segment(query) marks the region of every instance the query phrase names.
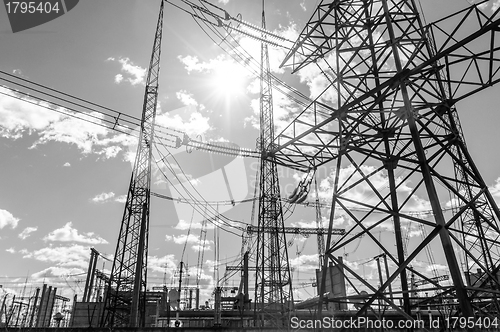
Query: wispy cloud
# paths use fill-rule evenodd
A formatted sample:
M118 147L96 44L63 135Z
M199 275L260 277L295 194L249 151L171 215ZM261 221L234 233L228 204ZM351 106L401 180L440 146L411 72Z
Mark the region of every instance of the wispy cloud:
M31 258L40 261L45 262L54 263L61 267L75 267L86 268L88 264L89 248L78 244L75 244L70 246L48 247L37 250L30 252L23 256L23 258Z
M185 132L188 136L193 137L199 135L205 136L210 131L213 129L210 123L210 119L199 113L193 105L158 115L155 122L160 125L165 126Z
M123 81L123 76L122 74L119 74L115 75L115 83L119 84L120 83Z
M165 272L167 272L173 275L173 273L176 269L177 267L177 263L175 257L176 256L172 254L161 257L153 256L148 256L148 269L152 271L164 273Z
M121 195L119 196L118 196L115 198L115 202L124 203L125 203L127 199L127 195Z
M27 238L32 234L30 233L37 231L38 227L26 227L19 235L18 233L18 237L22 239L23 240Z
M295 269L302 271L307 271L305 270L313 271L318 268L319 257L317 255L311 254L313 255L301 255L295 258L289 260L290 268Z
M102 203L111 200L114 196L115 198L115 194L112 192L107 193L103 192L104 193L99 194L92 198L92 201L96 203Z
M96 112L78 114L78 118L72 117L73 113L66 109L20 95L5 87L0 85L0 137L16 140L27 134L35 134L39 136L30 148L34 149L43 144L54 142L67 143L75 146L84 154L96 153L106 158L116 157L123 147L130 145L132 138L124 134L117 134L99 125L104 118L103 114ZM71 163L65 163L64 166L69 167Z
M199 237L192 234L186 235L188 234L183 234L178 236L174 236L166 235L166 241L172 241L177 244L183 244L185 243L192 244L192 249L196 251L200 251L203 247L205 251L210 250L211 250L210 244L214 242L213 241L200 239Z
M64 116L56 121L52 122L45 128L39 132L40 138L32 147L33 148L40 144L44 144L53 141L76 145L82 152L87 154L92 152L94 145L98 145L100 140L105 138L109 131L105 128L92 123L68 116ZM97 112L93 112L88 115L95 117L91 120L95 122L95 118L100 119L104 116Z
M72 242L77 242L91 244L93 245L98 244L105 244L109 243L106 240L91 232L80 234L77 229L73 228L72 223L68 222L61 228L54 230L44 237L43 241Z
M75 267L69 267L53 266L47 268L43 270L32 274L31 277L32 281L43 281L40 279L45 279L54 277L59 278L64 277L62 278L67 278L68 275L77 274L83 273L85 271L82 266L81 268Z
M45 103L39 102L35 104L24 102L22 100L16 99L17 95L9 89L0 86L0 116L0 122L2 125L0 128L0 136L12 139L17 139L23 136L24 131L30 133L34 131L42 130L46 128L52 123L60 120L62 116L61 114L48 110L42 106L49 106Z
M16 228L20 219L14 217L10 212L6 210L0 209L0 229L9 226L14 229L15 228Z
M121 73L115 76L115 83L119 84L123 82L127 82L134 86L140 84L145 84L146 69L136 65L128 58L120 58L117 60L111 57L106 60L111 61L119 62L121 65Z
M174 228L180 230L188 230L189 228L194 229L201 229L202 227L202 222L200 221L194 221L190 223L182 219L180 219L178 223ZM207 222L206 229L211 229L215 228L214 224L210 222Z
M176 91L176 96L184 105L188 106L192 105L193 106L199 106L199 104L194 98L193 94L189 93L185 90L181 90L177 92ZM204 107L205 106L201 105L201 108L204 109Z

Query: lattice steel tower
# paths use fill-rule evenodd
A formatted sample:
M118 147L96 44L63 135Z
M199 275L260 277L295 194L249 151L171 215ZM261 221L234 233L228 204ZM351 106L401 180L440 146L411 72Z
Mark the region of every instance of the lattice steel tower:
M135 327L144 325L147 267L151 172L152 146L158 94L158 82L160 67L160 60L163 20L164 1L162 0L156 30L152 54L147 75L139 140L137 151L120 230L109 283L106 294L104 315L101 324L107 326L116 326Z
M283 325L287 319L285 315L290 309L293 304L293 297L286 241L285 236L283 214L280 198L280 192L277 166L271 153L274 137L273 104L268 48L266 43L261 43L260 92L260 148L262 152L260 175L259 213L258 219L257 246L255 301L255 309L261 313L260 319L264 319L269 323ZM262 0L262 28L266 30L264 0ZM269 228L272 231L264 231Z
M290 125L276 137L272 151L274 159L283 165L306 169L335 161L335 174L331 183L333 195L329 227L342 218L350 221L348 232L334 243L331 234L327 237L323 281L329 260L341 266L355 291L366 290L369 295L356 315L361 316L376 301L387 308L396 310L403 318L411 319L412 310L428 302L410 298L408 276L413 274L431 283L428 292L434 292L432 303L446 303L452 314L470 317L481 315L496 317L500 311L498 299L500 246L499 211L466 146L455 106L457 102L498 82L500 78L500 60L499 11L487 12L475 5L428 25L424 25L415 0L337 0L320 4L284 61L295 72L309 66L320 72L325 89L317 101L297 115ZM335 253L363 237L363 252L386 254L391 267L389 275L379 286L370 284L358 271L336 258ZM451 277L449 285L440 285L418 268L417 259L428 249L444 261ZM384 228L391 230L382 236L377 231ZM322 282L322 295L326 285Z

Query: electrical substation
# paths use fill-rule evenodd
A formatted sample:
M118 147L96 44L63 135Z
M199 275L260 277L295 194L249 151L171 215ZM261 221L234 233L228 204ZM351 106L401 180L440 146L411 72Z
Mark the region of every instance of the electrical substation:
M431 322L480 321L482 325L464 326L472 331L500 331L500 210L471 156L460 124L458 103L498 83L500 76L500 9L485 13L480 2L428 24L418 0L322 0L295 41L267 28L265 1L254 1L262 13L261 22L247 22L237 13L230 13L214 0L160 0L156 30L151 32L153 46L146 77L141 118L109 112L100 124L111 130L130 133L139 141L110 271L99 269L103 254L91 249L83 296L75 296L65 319L67 328L173 328L288 331L296 329L299 321L307 324L333 316L338 323L363 318L359 330L439 331ZM258 161L258 186L247 204L253 204L251 223L237 226L241 242L237 264L223 266L224 274L211 289L212 299L209 304L200 294L200 285L186 282L188 274L194 272L181 260L172 283L150 285L147 275L151 198L177 200L152 191L154 154L168 161L169 150L180 149ZM206 141L155 122L163 63L160 56L167 37L162 30L167 11L197 22L208 38L259 79L259 133L254 147L240 147L229 142ZM70 301L45 285L21 318L22 301L12 308L2 305L0 311L11 314L7 327L55 327L53 303ZM329 83L321 93L331 95L330 103L311 98L280 79L270 68L270 48L283 50L280 67L293 75L312 67ZM314 238L318 264L309 283L295 283L290 259L294 238ZM293 101L294 109L285 128L276 131L273 95L277 91ZM309 228L287 225L287 217L297 205L309 210L315 227ZM281 192L278 168L294 170L300 177L292 193ZM318 196L320 181L317 174L328 165L333 167L330 195L326 200ZM252 58L238 41L241 35L260 42L260 58ZM366 325L368 321L423 322L397 329ZM424 267L416 258L424 254L431 263L441 256L447 271ZM315 291L309 299L295 299L295 289L305 286ZM368 280L362 271L367 263L375 267L375 280ZM209 220L202 221L200 243L205 243ZM344 248L353 248L364 251L361 256L347 255ZM412 203L427 201L425 208L414 209ZM223 283L229 274L236 283ZM242 203L234 199L217 205ZM231 227L219 222L215 229ZM199 264L203 264L203 251L199 251ZM197 204L185 198L180 204ZM355 263L350 257L362 257Z

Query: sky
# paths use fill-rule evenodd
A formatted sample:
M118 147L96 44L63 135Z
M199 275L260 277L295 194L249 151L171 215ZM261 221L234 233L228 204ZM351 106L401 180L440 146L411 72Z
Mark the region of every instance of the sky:
M0 293L14 294L27 296L44 283L57 287L64 296L82 295L91 247L96 248L106 259L100 259L97 268L106 271L111 269L110 260L115 250L135 153L135 138L13 98L0 80L0 200ZM70 12L43 25L15 34L11 32L5 9L0 9L0 70L136 117L141 115L145 75L149 62L160 1L117 0L105 1L82 1ZM166 147L157 145L153 155L160 167L153 172L153 192L173 198L189 197L198 201L194 210L189 204L153 197L151 207L148 270L148 286L171 285L182 261L188 266L190 277L183 282L194 286L198 275L204 300L210 297L216 280L223 277L225 265L239 265L241 257L241 228L252 222L252 202L228 204L230 200L240 201L254 197L255 177L259 165L257 159L239 158ZM192 138L232 143L253 150L258 136L258 86L254 73L233 61L205 34L191 17L170 4L165 4L158 115L157 124L184 132ZM457 104L468 146L480 172L496 197L500 197L500 179L497 124L500 120L496 99L498 88L494 87ZM267 0L266 5L267 28L294 41L320 1L308 0ZM295 285L310 283L317 265L316 238L294 236L288 250ZM272 47L270 54L272 71L281 78L314 99L317 92L313 87L316 77L306 69L296 75L278 67L287 52ZM253 0L213 0L234 17L240 12L244 21L260 26L261 2ZM377 284L376 265L357 242L337 253ZM420 0L426 21L430 22L469 5L466 0ZM296 207L287 210L286 226L314 226L315 212L312 208ZM302 175L292 170L280 168L282 195L290 194ZM252 57L259 58L259 43L249 38L242 38L241 43ZM296 299L305 299L316 294L312 287L300 287L295 292ZM327 199L330 174L324 171L317 180L325 186L321 198ZM203 233L204 213L212 217L218 212L224 214L220 221L209 217ZM489 12L498 5L499 1L491 1L482 10ZM225 286L239 286L239 277L233 276ZM287 106L287 101L277 94L274 102ZM286 108L280 107L275 110L276 121ZM431 263L420 256L421 265L425 268ZM172 166L167 166L161 160L169 160ZM226 171L227 183L220 168ZM446 271L442 260L437 262Z

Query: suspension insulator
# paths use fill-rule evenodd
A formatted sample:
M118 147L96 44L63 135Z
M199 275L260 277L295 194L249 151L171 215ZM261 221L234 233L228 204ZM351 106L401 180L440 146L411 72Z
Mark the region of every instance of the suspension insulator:
M289 203L295 203L303 194L306 191L302 183L302 181L300 181L297 187L292 194L292 195L289 199ZM297 189L301 188L300 189L300 190Z
M300 198L296 200L295 204L296 202L296 204L300 204L306 200L308 196L308 192L304 192Z
M298 188L300 187L300 183L293 191L291 195L290 195L288 199L291 201L292 200L297 198L296 195L297 197Z

